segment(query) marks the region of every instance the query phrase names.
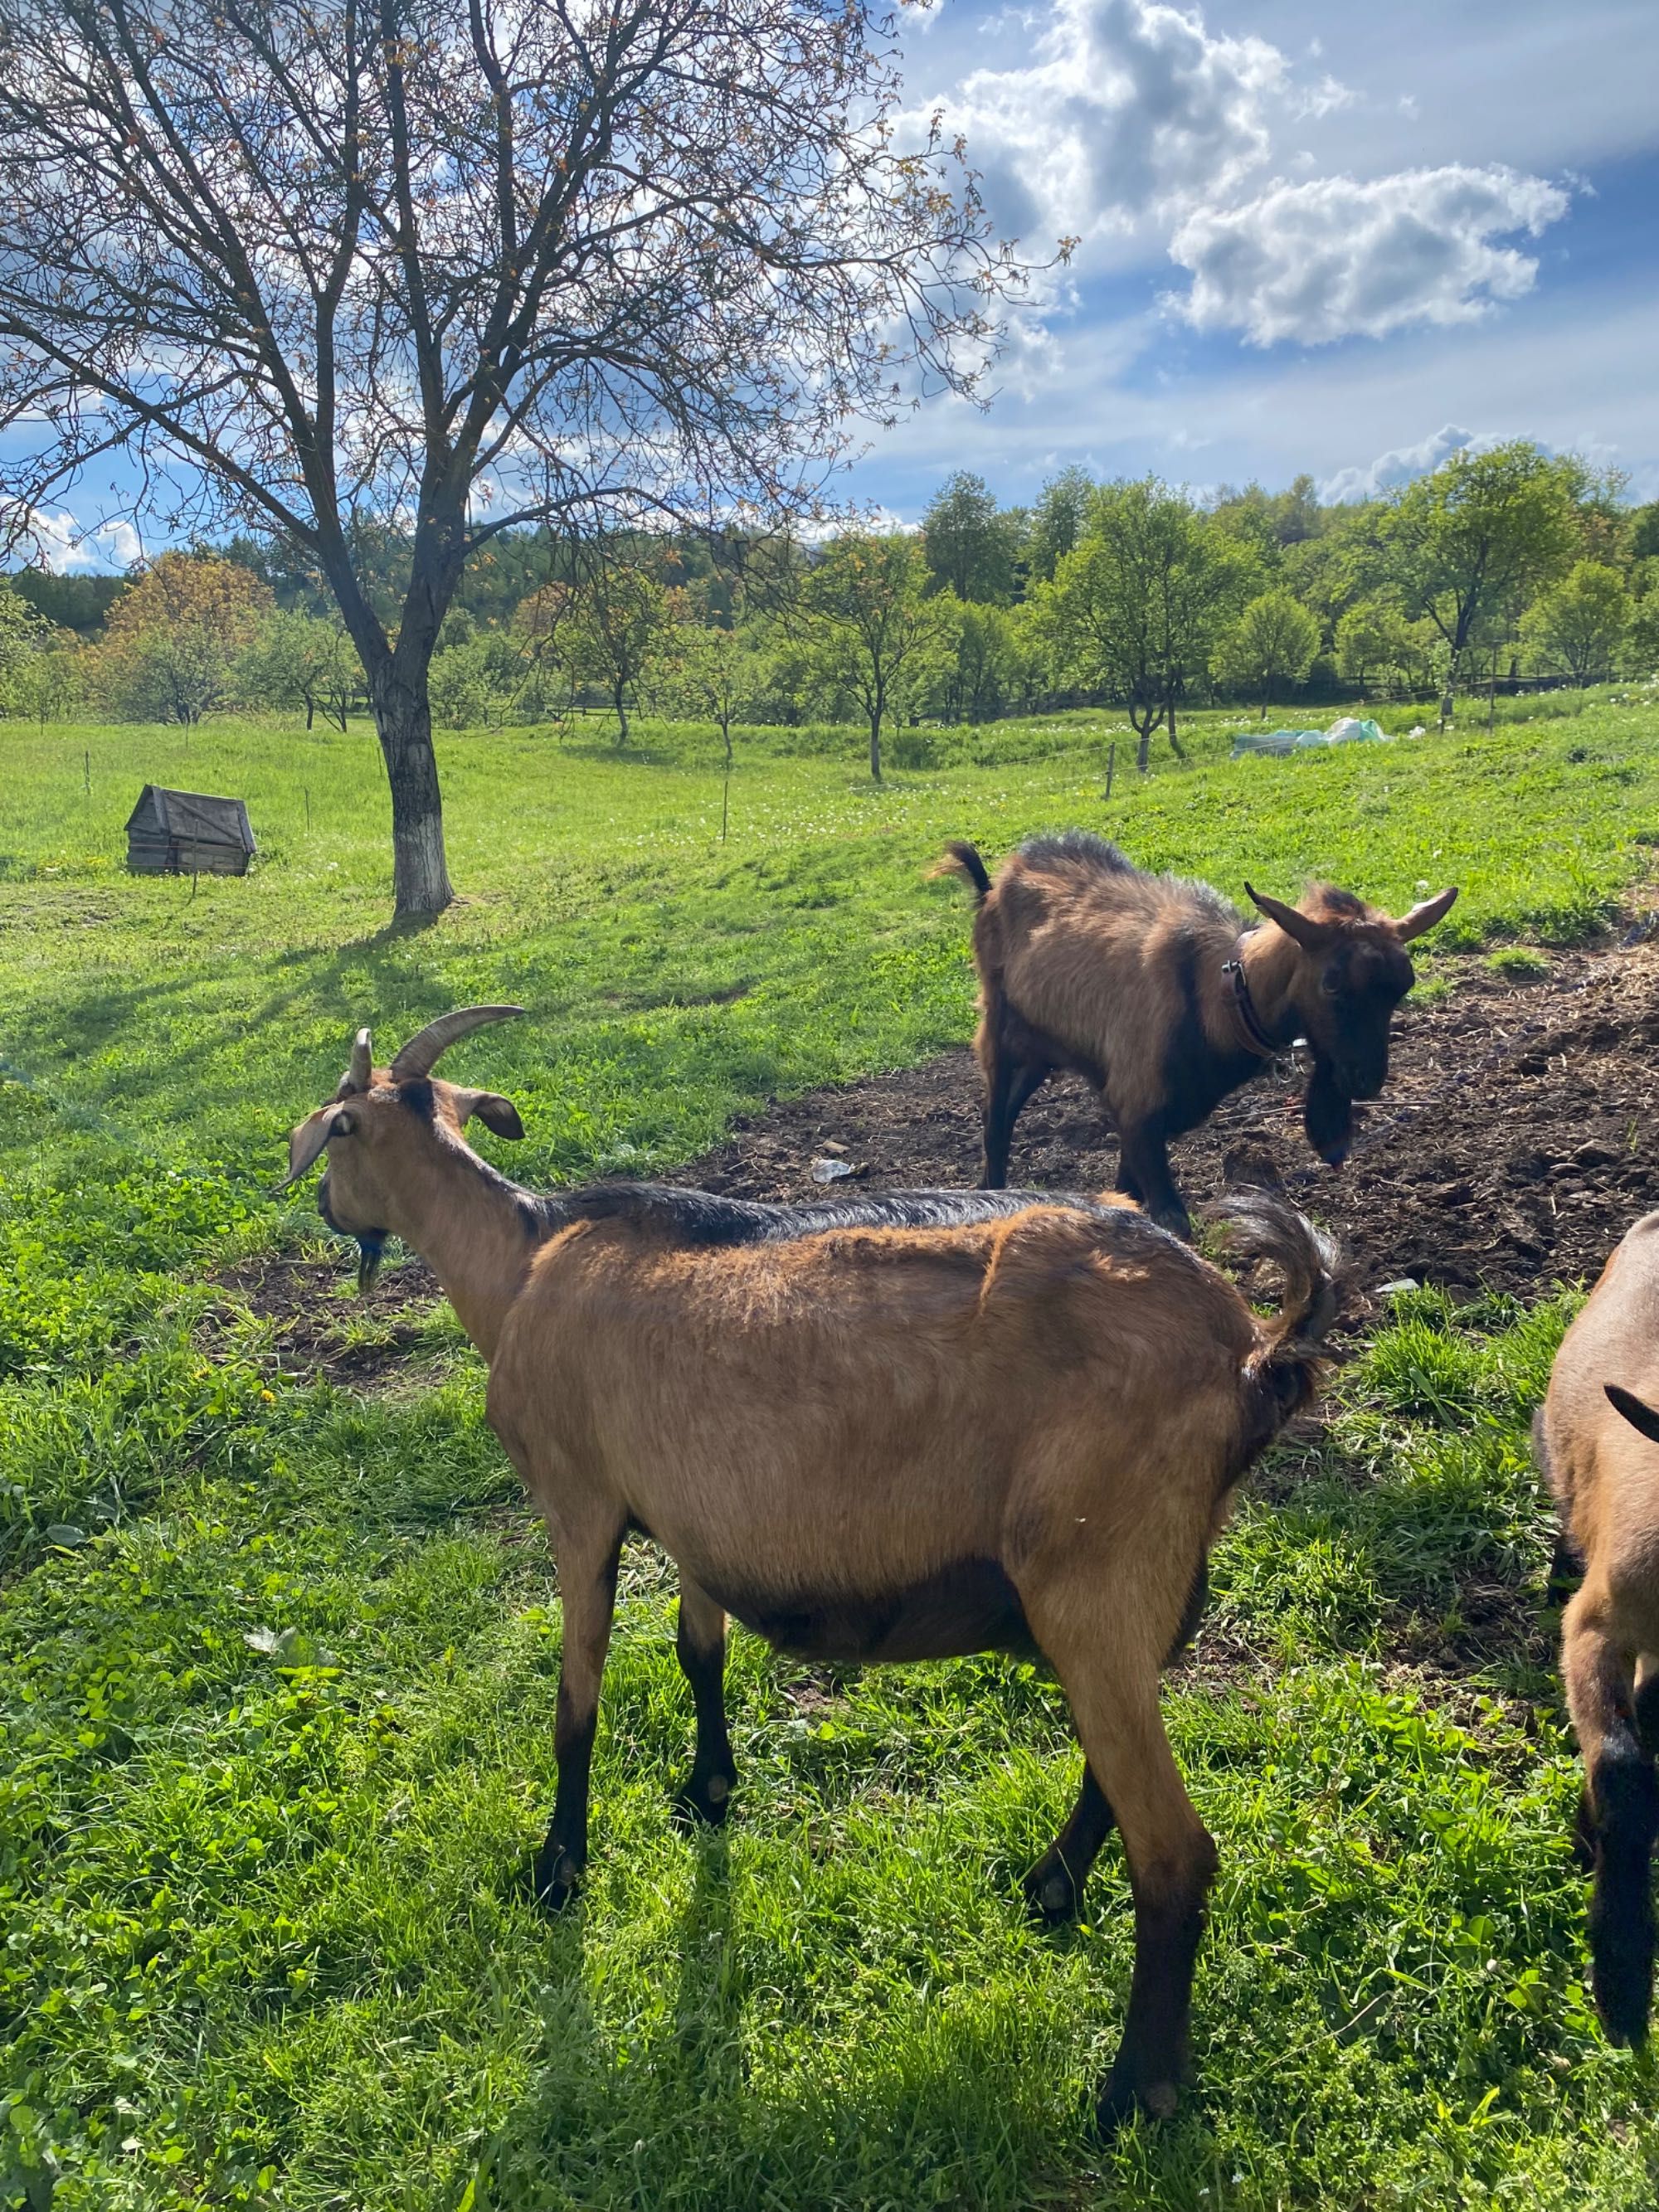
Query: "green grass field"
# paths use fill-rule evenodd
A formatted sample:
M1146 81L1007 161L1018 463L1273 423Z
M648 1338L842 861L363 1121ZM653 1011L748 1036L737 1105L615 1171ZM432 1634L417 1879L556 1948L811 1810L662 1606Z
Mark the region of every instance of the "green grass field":
M1054 1938L1024 1923L1017 1880L1061 1817L1079 1771L1057 1688L1039 1672L988 1661L826 1677L735 1638L730 1682L741 1796L721 1838L688 1839L666 1818L691 1719L672 1649L672 1577L647 1549L630 1552L599 1727L592 1878L580 1909L550 1926L525 1901L522 1872L550 1807L559 1607L543 1546L482 1417L482 1369L442 1310L392 1381L359 1393L313 1380L216 1270L273 1252L304 1257L343 1344L361 1327L305 1191L273 1199L286 1128L331 1089L359 1022L388 1042L449 1003L511 997L531 1018L459 1048L454 1073L513 1094L531 1139L486 1149L532 1182L683 1161L765 1097L906 1063L969 1032L966 902L921 872L945 835L971 835L992 856L1040 826L1103 828L1141 860L1291 894L1314 872L1399 905L1449 879L1465 886L1441 947L1583 942L1613 915L1659 832L1659 709L1599 702L1576 716L1281 763L1225 761L1223 721L1193 726L1194 765L1103 784L1110 717L1064 717L928 741L939 764L864 780L855 741L741 740L726 844L710 734L647 726L630 755L525 732L449 738L442 748L459 905L428 932L391 933L384 789L371 738L261 726L0 732L0 2200L40 2207L719 2208L1647 2206L1659 2181L1651 2076L1601 2040L1583 1992L1583 1887L1567 1850L1577 1779L1555 1683L1535 1635L1481 1673L1447 1667L1472 1577L1540 1613L1551 1535L1525 1437L1570 1297L1463 1309L1415 1293L1342 1379L1328 1443L1277 1464L1217 1555L1212 1625L1165 1697L1176 1750L1224 1862L1196 1993L1198 2092L1176 2121L1091 2142L1087 2097L1116 2039L1131 1959L1127 1883L1109 1847L1079 1930ZM246 795L264 857L246 881L129 879L120 828L145 779Z

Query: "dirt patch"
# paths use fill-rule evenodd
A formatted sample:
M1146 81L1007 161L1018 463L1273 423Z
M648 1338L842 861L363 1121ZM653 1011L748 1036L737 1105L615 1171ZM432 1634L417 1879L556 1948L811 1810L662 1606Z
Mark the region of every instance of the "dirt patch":
M271 1328L276 1364L282 1370L307 1381L319 1378L360 1389L386 1380L404 1364L411 1349L429 1327L433 1304L441 1295L434 1276L416 1258L387 1267L368 1295L336 1295L352 1278L313 1258L264 1256L232 1264L216 1279Z
M1240 1182L1275 1181L1344 1239L1363 1285L1409 1278L1468 1293L1486 1286L1533 1298L1552 1281L1595 1274L1630 1221L1659 1202L1659 949L1645 943L1626 951L1561 956L1539 981L1514 981L1476 957L1443 962L1452 991L1401 1008L1385 1099L1358 1109L1356 1152L1340 1175L1319 1165L1300 1132L1302 1082L1292 1067L1278 1062L1171 1151L1178 1181L1194 1206ZM673 1180L748 1198L799 1200L814 1194L813 1159L843 1158L870 1187L965 1186L975 1178L979 1145L978 1079L965 1048L908 1070L806 1095L737 1122L727 1143L675 1174ZM1010 1181L1031 1188L1097 1189L1115 1181L1118 1150L1094 1093L1078 1078L1054 1078L1027 1108L1016 1133Z

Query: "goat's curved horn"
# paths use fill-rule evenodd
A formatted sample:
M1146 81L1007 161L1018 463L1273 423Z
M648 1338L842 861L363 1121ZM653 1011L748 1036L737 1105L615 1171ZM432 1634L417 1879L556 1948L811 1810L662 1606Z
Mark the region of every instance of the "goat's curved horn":
M371 1030L365 1026L358 1030L352 1048L345 1079L345 1087L354 1091L367 1091L371 1079L373 1065Z
M459 1038L481 1027L515 1018L526 1012L522 1006L510 1005L474 1006L455 1010L427 1024L399 1050L391 1063L390 1073L395 1083L420 1079L428 1075L441 1054Z
M1395 925L1402 942L1412 940L1436 924L1449 909L1458 897L1458 888L1451 885L1433 897L1413 907Z

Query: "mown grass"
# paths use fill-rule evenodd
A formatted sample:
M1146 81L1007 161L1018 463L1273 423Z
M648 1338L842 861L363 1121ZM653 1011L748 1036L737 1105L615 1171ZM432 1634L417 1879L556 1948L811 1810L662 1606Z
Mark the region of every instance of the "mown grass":
M1276 763L1220 759L1224 724L1195 731L1197 762L1099 799L1103 717L1009 731L1007 762L905 772L873 793L848 757L744 746L726 847L707 735L648 729L646 758L511 733L446 745L459 908L428 933L387 933L382 803L369 742L255 728L2 735L9 771L0 790L0 1509L2 2187L38 2206L646 2207L1632 2205L1651 2201L1659 2156L1645 2076L1599 2039L1582 1990L1582 1887L1566 1850L1575 1783L1540 1617L1549 1532L1524 1434L1565 1310L1407 1299L1341 1386L1342 1416L1317 1451L1282 1456L1218 1557L1212 1620L1166 1701L1179 1753L1224 1860L1199 1990L1200 2094L1179 2121L1094 2146L1086 2101L1121 2022L1131 1951L1126 1885L1115 1850L1093 1881L1086 1927L1056 1939L1024 1925L1016 1882L1060 1816L1077 1773L1058 1692L1036 1671L985 1661L859 1676L792 1668L739 1636L731 1672L741 1812L719 1840L684 1838L665 1818L690 1723L672 1649L672 1581L647 1552L632 1554L601 1724L592 1883L578 1913L550 1929L526 1903L521 1875L550 1802L557 1593L483 1414L477 1363L435 1319L393 1386L362 1395L313 1383L210 1270L249 1252L315 1248L304 1201L272 1200L283 1130L331 1087L356 1021L398 1030L454 1000L517 996L532 1019L470 1043L464 1068L518 1097L532 1134L511 1164L533 1179L684 1158L767 1092L896 1064L966 1033L971 999L960 896L920 875L942 836L969 833L996 854L1029 829L1079 820L1117 834L1137 858L1285 890L1317 870L1394 902L1457 878L1456 942L1574 942L1612 913L1659 817L1659 716L1606 705L1557 726ZM145 777L246 793L266 858L244 883L130 882L119 871L119 824Z

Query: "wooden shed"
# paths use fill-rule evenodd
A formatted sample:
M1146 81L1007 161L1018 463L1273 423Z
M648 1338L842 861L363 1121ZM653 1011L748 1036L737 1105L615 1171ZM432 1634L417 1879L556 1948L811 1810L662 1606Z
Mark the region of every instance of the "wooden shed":
M256 848L245 802L238 799L192 793L147 784L126 825L129 870L137 872L158 872L245 874Z

